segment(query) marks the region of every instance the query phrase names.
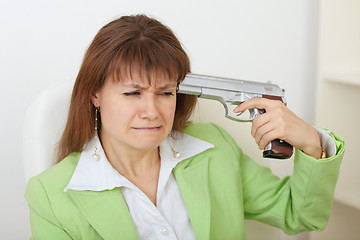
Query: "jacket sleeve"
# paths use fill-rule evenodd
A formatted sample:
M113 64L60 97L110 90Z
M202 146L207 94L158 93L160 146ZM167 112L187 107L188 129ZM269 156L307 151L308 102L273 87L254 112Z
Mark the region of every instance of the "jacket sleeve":
M295 152L293 175L281 179L273 174L269 168L259 165L243 153L229 135L225 133L226 138L238 153L242 177L244 208L245 218L257 220L282 229L287 234L296 234L300 232L313 230L320 231L326 227L331 211L335 187L338 177L345 146L343 139L334 134L331 134L336 144L336 154L325 160L319 160L307 155L296 148Z
M51 203L49 202L47 194L40 180L34 177L29 180L26 188L25 197L28 202L30 218L31 234L30 240L46 240L50 239L55 240L63 240L72 239L69 235L63 228L57 219L52 210Z

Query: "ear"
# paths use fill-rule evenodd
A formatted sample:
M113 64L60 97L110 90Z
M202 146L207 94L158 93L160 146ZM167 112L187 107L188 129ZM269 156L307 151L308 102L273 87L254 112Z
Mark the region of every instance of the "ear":
M90 98L94 106L96 107L100 106L100 92L99 90L95 91L95 90L91 92Z

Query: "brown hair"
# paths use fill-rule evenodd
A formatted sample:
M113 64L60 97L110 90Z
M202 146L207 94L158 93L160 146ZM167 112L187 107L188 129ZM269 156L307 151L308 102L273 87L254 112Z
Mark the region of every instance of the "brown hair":
M147 74L147 78L150 82L150 73L160 73L167 74L169 79L173 79L180 83L190 71L190 61L179 41L171 30L156 20L143 15L137 15L133 16L124 16L109 23L102 28L97 34L90 45L85 55L80 69L75 82L72 94L68 117L65 129L58 145L57 162L59 162L70 153L82 150L84 145L94 136L94 130L95 108L90 99L91 94L95 91L101 89L107 78L111 75L119 78L134 71ZM177 101L173 129L180 131L185 127L192 112L196 104L196 96L177 94Z

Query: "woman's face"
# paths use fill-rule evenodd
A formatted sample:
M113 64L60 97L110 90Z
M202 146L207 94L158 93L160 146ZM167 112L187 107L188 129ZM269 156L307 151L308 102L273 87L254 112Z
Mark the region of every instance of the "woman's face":
M100 137L102 141L111 144L119 149L128 150L151 150L158 147L172 129L176 105L176 81L172 81L164 78L152 78L151 84L146 80L142 80L138 75L133 75L132 79L126 78L116 82L110 78L106 80L104 86L100 90L96 92L92 98L94 105L100 106L101 122L101 128Z

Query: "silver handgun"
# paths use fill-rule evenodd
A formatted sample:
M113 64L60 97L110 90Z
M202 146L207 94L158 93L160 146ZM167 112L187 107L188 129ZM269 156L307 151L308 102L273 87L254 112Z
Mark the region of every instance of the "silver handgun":
M284 90L277 85L273 84L270 82L264 83L234 79L209 76L190 73L189 72L179 86L178 93L185 94L195 95L201 98L216 100L222 103L225 109L225 116L233 121L247 122L251 121L261 114L265 113L265 109L249 109L249 117L245 118L242 118L242 113L235 115L231 110L233 106L236 106L247 100L251 99L255 97L264 98L275 100L279 100L286 104L286 101L284 95ZM268 143L263 152L263 157L267 158L286 159L292 156L293 151L293 147L286 142L279 139L276 139Z

